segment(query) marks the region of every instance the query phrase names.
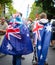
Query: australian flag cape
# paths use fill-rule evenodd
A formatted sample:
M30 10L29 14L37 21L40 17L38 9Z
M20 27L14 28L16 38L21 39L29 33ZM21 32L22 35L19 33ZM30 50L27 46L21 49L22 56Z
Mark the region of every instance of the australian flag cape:
M51 35L51 29L52 27L50 23L48 23L44 25L43 25L39 23L37 23L35 29L34 28L34 33L36 33L37 37L37 41L36 39L37 43L37 53L38 61L38 65L44 65L44 64L46 60L47 55L49 46L50 45Z
M32 53L33 51L32 43L30 38L28 29L27 28L24 24L16 24L12 26L10 25L9 25L6 31L6 33L2 42L2 45L0 47L0 52L5 54L14 55L26 55Z

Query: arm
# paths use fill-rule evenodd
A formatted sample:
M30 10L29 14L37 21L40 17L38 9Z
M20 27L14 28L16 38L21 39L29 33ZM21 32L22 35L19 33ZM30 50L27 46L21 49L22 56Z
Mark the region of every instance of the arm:
M6 30L0 30L0 34L3 35L6 33Z

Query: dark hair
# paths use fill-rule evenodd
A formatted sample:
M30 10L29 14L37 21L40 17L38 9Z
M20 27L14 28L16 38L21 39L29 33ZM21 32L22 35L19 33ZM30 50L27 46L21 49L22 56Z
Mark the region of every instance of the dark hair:
M19 12L21 17L22 17L22 13L20 12Z

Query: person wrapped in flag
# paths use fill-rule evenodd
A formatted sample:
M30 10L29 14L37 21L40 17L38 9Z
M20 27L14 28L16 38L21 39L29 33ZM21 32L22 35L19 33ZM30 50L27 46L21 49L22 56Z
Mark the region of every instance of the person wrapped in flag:
M19 13L15 15L14 15L9 24L10 24L7 29L6 32L6 34L3 40L2 44L0 48L0 52L4 53L5 54L13 55L13 65L21 65L21 57L22 55L26 55L32 53L33 51L32 43L30 38L28 29L24 23L23 25L23 22L21 18L21 14Z
M46 13L45 14L44 12L40 14L40 18L39 22L37 22L36 21L35 26L33 30L33 31L35 35L35 38L34 38L37 48L37 55L38 61L37 65L48 65L47 60L46 62L48 50L50 44L51 36L51 25L48 21Z

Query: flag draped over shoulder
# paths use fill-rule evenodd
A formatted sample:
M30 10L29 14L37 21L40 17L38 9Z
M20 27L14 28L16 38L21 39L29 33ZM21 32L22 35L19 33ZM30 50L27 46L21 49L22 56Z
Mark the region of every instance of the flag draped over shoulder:
M6 31L6 33L3 40L2 44L0 48L0 52L5 53L3 54L16 55L20 55L18 54L25 55L33 52L33 49L31 40L29 34L29 32L26 26L22 24L15 24L15 26L9 25Z
M36 23L40 25L37 25L35 29L34 28L34 32L35 32L37 36L37 41L36 39L37 43L37 51L38 61L38 65L44 65L47 55L50 42L51 38L51 27L50 23L47 23L44 27L42 24Z

